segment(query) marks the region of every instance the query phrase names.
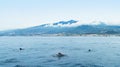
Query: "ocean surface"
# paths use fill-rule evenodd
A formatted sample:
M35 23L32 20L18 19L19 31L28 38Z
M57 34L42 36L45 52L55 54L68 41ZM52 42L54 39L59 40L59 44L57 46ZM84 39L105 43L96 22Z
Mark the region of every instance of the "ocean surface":
M9 37L5 36L7 37L0 37L0 67L120 67L120 37L49 37L31 36L25 36L27 37L19 36ZM56 54L60 52L66 55L63 57L55 57ZM19 50L19 48L23 48L25 50Z

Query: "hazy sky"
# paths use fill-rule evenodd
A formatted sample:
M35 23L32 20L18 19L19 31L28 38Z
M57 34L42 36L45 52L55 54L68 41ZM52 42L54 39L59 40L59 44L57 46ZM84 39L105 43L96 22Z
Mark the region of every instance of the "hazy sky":
M59 21L64 21L73 19L74 20L80 20L78 21L82 24L85 23L89 23L93 21L105 21L106 23L113 24L120 24L120 0L0 0L0 30L12 29L17 28L28 27L38 25L45 23L51 23Z

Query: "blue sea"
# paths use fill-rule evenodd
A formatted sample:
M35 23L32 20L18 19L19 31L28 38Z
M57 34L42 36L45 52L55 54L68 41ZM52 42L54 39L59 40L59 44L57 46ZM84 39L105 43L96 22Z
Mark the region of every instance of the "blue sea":
M6 36L2 37L0 37L0 67L120 67L120 37L110 36L112 37L90 37L92 36L82 37L77 36L69 37L71 36L65 37L60 37L62 36L55 37L51 37L33 36L10 36L12 37ZM59 54L59 52L66 55L63 57L54 57L58 52ZM24 50L19 50L19 48L21 48Z

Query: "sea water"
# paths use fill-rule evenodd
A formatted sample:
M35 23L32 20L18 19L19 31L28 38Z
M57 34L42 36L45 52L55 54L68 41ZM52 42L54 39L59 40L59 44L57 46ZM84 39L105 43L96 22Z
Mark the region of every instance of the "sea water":
M50 37L32 36L18 36L8 37L0 37L0 67L120 67L120 37L76 37ZM54 57L55 54L59 53L59 52L66 55L67 56L61 57ZM23 50L19 50L19 48L25 49Z

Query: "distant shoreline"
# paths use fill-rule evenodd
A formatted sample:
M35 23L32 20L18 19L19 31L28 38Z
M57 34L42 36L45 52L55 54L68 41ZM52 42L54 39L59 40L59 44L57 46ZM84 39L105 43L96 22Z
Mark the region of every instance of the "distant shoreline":
M0 37L5 36L35 36L48 37L53 37L66 36L64 37L74 36L77 37L75 36L84 37L90 37L88 36L93 37L109 37L113 36L120 37L120 34L44 34L38 35L39 34L35 35L0 35Z

